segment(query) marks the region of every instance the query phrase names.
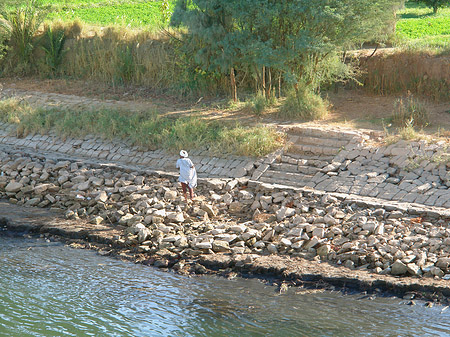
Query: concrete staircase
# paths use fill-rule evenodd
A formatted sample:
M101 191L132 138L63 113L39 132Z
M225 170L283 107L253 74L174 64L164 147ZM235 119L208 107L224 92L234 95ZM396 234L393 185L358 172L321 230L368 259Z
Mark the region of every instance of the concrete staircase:
M288 147L283 152L271 157L267 158L261 170L257 171L253 178L257 178L263 182L280 184L290 186L303 187L308 185L316 174L320 173L323 168L331 164L342 149L352 148L362 143L365 138L363 134L358 132L352 131L333 129L327 129L311 127L289 127L284 129L288 136Z

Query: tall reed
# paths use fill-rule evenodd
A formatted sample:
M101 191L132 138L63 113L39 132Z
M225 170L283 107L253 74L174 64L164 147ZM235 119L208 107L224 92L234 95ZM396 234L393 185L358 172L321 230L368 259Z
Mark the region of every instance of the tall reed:
M429 99L437 101L450 99L450 59L446 56L440 56L425 52L411 51L401 51L392 54L376 56L362 63L365 73L364 84L366 89L380 95L393 94L410 92L421 96L425 96Z

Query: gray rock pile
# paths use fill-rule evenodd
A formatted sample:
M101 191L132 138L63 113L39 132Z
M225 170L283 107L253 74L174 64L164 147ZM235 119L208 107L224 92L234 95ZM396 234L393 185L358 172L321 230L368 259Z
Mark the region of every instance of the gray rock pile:
M67 218L84 218L94 224L108 223L123 227L123 235L117 238L118 244L135 248L139 253L155 255L172 254L178 256L197 256L203 254L231 254L232 256L282 254L332 262L351 268L365 269L382 274L440 277L447 278L450 273L450 230L447 219L437 218L427 219L391 207L371 206L360 207L356 202L341 196L305 190L280 190L271 185L258 184L245 178L233 179L212 179L200 181L195 202L186 205L174 176L166 176L65 160L63 161L17 153L0 152L0 196L20 205L65 209Z

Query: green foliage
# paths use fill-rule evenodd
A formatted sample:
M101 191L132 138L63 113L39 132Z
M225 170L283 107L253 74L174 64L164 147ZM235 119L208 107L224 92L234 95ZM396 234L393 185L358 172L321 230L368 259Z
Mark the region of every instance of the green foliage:
M265 156L264 155L271 153L282 146L285 141L284 136L273 128L263 126L245 127L236 124L236 126L227 128L228 127L223 128L219 134L219 138L217 143L213 145L216 153L234 153L238 155Z
M265 155L284 145L284 139L275 129L263 126L258 126L249 128L238 125L227 125L222 122L209 121L194 117L171 118L162 116L154 111L131 112L120 110L103 109L91 110L66 110L59 108L42 108L36 109L26 104L21 104L15 99L0 101L0 121L15 124L19 135L25 135L31 133L47 133L51 130L62 136L80 137L89 134L94 134L108 139L119 138L130 140L133 144L147 148L163 148L175 151L188 147L193 149L209 147L213 152L223 155L228 154L260 156Z
M39 10L36 0L31 0L24 6L19 7L13 11L0 13L0 35L0 39L6 40L9 47L7 55L10 63L9 66L18 72L22 72L29 66L31 57L35 47L34 36L43 21L45 14Z
M261 115L266 109L274 104L275 104L276 100L273 96L269 99L265 97L265 95L261 92L257 92L259 93L254 96L246 103L246 107L248 108L257 115Z
M116 76L116 81L122 84L131 82L136 72L136 69L134 57L135 54L130 46L126 45L127 46L122 46L117 49L117 56L118 54L116 68L117 69Z
M433 9L433 13L437 13L438 9L443 7L447 6L450 2L449 0L420 0L429 7Z
M64 29L58 29L54 30L50 25L44 34L42 39L41 46L45 53L45 64L49 67L51 75L56 75L60 66L62 62L65 51L64 50L64 44L66 39Z
M67 3L61 0L57 0L52 5L52 10L49 16L50 19L73 20L78 19L86 23L100 25L115 25L131 27L144 27L152 29L162 26L166 26L169 17L173 8L173 2L167 0L151 1L141 1L137 0L131 1L112 0L114 1L102 0L92 1L86 0Z
M399 19L396 25L396 42L416 49L437 49L441 51L448 50L450 31L450 7L442 8L437 14L433 14L425 4L421 2L416 2L410 1L405 4L405 8L399 11L397 16Z
M231 68L243 73L250 73L256 81L258 88L264 92L265 96L269 97L276 82L282 77L284 83L294 86L301 82L318 87L320 81L318 77L321 69L327 68L326 58L335 52L369 40L382 39L386 31L385 26L394 19L394 8L403 1L382 0L378 1L368 0L318 0L312 4L310 0L287 1L281 0L268 1L250 0L179 0L172 17L172 25L176 26L185 25L189 30L188 44L195 45L195 60L200 67L207 71L217 71L223 74L229 74ZM337 75L329 73L329 78Z
M323 119L328 113L327 107L328 103L322 99L319 94L314 93L310 88L302 87L298 91L291 90L288 95L283 105L278 112L278 117L285 119L299 119L307 121Z
M162 0L161 3L161 11L164 23L167 24L169 23L171 15L172 15L171 6L169 0Z
M447 40L450 33L450 21L449 17L445 17L427 18L408 20L399 21L397 24L397 34L402 37L405 37L411 39L415 39L422 38L426 36L432 36L447 35Z
M394 110L392 118L393 124L399 127L408 129L416 127L426 127L429 123L429 115L428 111L426 107L422 102L410 95L405 99L398 99L394 104Z

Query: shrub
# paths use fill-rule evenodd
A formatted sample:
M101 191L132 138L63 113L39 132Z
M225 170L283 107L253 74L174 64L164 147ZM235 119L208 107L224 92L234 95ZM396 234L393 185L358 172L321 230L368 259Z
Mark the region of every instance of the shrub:
M429 114L427 109L424 104L417 99L410 95L405 99L401 98L397 100L394 104L394 109L392 118L393 124L397 126L402 128L411 127L426 127L429 123Z
M66 39L65 33L64 29L60 28L53 29L51 26L48 26L42 38L41 43L41 47L45 53L45 63L48 67L51 75L56 75L60 66L62 62L65 51L64 50L64 46Z
M133 50L128 45L117 48L116 73L116 80L122 84L131 82L135 75L136 70Z
M398 131L400 138L404 140L414 140L418 138L418 134L412 125L406 125L408 126L401 127Z
M35 47L35 43L34 37L44 19L45 15L39 8L35 0L30 0L26 6L18 7L15 11L0 14L0 29L3 33L0 34L1 35L7 36L8 44L9 47L7 55L9 68L15 72L21 73L27 70L30 66L30 60Z
M269 97L271 98L266 98L262 92L257 92L259 93L254 96L246 103L245 108L248 111L255 113L256 115L260 115L269 107L275 104L277 99L273 96Z
M221 128L218 141L213 146L216 153L233 153L238 155L251 156L263 156L268 154L283 146L285 141L284 135L278 132L274 128L263 126L246 127L237 125L235 127Z
M315 120L322 119L328 114L327 108L328 104L326 100L322 99L321 96L315 93L308 88L302 88L297 91L293 90L290 91L283 105L280 109L278 114L279 118L288 119Z

